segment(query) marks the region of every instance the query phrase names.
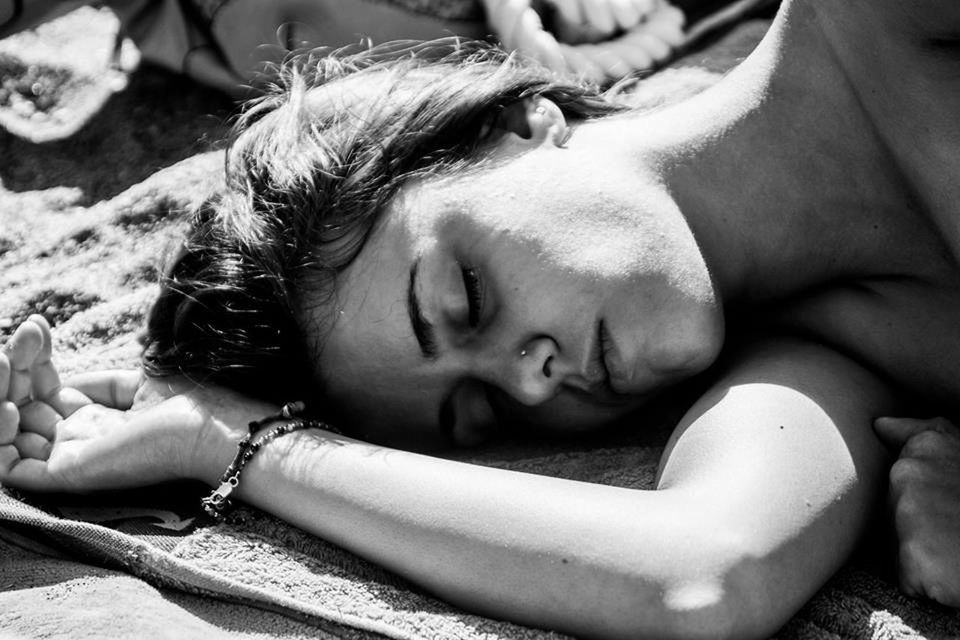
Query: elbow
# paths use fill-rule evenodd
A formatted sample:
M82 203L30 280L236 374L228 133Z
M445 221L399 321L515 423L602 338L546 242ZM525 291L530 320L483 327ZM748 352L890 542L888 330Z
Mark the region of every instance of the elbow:
M662 579L655 605L661 612L660 616L648 616L649 608L633 606L627 628L619 637L642 637L675 638L687 640L731 638L738 640L763 639L772 636L803 603L777 599L783 592L782 585L787 578L771 570L771 558L758 552L747 536L725 535L712 530L710 540L704 542L690 555L695 557L679 559L669 576ZM650 625L657 618L660 623Z
M745 640L769 638L785 623L790 614L783 615L782 608L766 606L762 586L757 585L753 579L729 575L697 580L665 589L662 604L670 619L671 636L688 640L711 639L725 639Z

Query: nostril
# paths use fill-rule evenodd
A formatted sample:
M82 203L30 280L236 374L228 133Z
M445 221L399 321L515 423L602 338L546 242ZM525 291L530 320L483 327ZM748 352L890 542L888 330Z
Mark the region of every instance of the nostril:
M553 359L553 356L548 356L545 361L543 366L542 371L545 377L550 378L551 376L551 363Z

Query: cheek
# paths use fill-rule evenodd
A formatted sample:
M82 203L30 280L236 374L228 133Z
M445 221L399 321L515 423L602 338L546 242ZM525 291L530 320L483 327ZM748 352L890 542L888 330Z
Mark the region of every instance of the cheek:
M489 203L489 218L502 241L514 244L517 251L531 254L537 262L557 270L573 272L595 278L622 277L653 266L652 248L664 239L651 232L649 223L637 202L621 186L607 185L602 179L584 183L578 178L566 181L556 179L545 185L530 185L522 195L504 195Z

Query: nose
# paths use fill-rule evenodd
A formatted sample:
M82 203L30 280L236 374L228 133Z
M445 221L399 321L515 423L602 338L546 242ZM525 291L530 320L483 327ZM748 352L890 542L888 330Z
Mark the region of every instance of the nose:
M553 339L544 336L528 340L517 352L505 354L506 370L500 385L518 401L527 405L537 405L551 398L556 394L561 381L557 365L558 348Z

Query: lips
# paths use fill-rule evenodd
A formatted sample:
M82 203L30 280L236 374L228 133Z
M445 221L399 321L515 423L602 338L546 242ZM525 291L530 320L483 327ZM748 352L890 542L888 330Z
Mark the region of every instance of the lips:
M607 358L613 346L604 322L601 318L597 324L591 351L590 363L587 377L591 393L597 396L609 396L612 390L611 381L611 375L608 364Z
M623 375L622 366L623 362L619 355L615 340L608 330L602 318L598 324L597 359L602 376L599 382L599 388L608 395L617 396L626 393L621 387L629 380Z

